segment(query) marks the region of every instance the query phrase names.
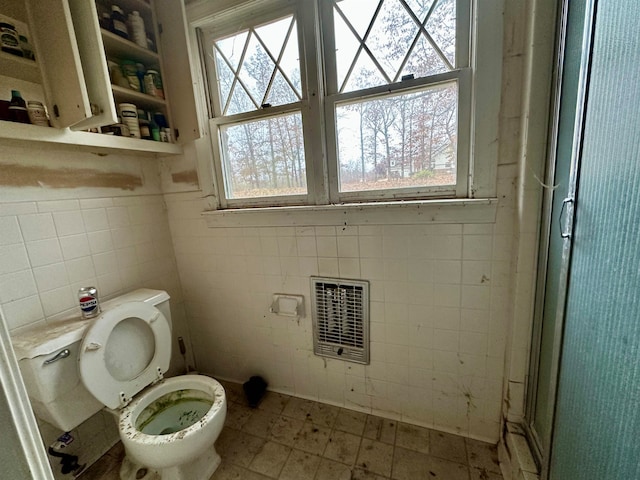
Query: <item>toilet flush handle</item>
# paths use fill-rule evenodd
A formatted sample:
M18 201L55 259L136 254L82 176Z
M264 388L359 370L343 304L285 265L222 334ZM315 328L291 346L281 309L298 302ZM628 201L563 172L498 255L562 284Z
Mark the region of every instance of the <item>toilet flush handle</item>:
M43 365L48 365L57 361L61 359L66 358L70 355L70 350L68 349L64 349L59 352L53 357L43 362Z

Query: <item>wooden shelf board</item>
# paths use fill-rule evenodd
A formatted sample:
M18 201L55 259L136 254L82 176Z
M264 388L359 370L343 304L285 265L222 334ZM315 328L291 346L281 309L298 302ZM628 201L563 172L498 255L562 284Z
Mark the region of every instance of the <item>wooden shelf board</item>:
M166 109L166 101L161 98L152 96L130 89L121 87L116 85L112 85L112 88L116 104L125 102L126 103L134 103L138 108L149 109Z
M101 29L101 32L106 54L108 59L129 59L144 64L147 69L152 68L159 69L159 57L157 53L145 48L143 48L134 43L119 36L105 29Z
M82 149L112 152L130 152L167 155L181 154L183 150L181 145L108 135L78 131L72 131L68 129L59 129L4 121L0 121L0 139L1 143L26 144L33 147L34 143L43 145L50 144L84 148Z

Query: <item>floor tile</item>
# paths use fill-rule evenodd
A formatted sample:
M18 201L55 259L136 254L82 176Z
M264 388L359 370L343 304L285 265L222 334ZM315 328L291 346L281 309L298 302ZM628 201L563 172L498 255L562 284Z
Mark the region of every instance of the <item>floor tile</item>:
M466 447L464 437L452 434L431 430L430 433L430 455L436 457L445 459L459 463L466 464L467 460Z
M363 438L357 459L357 466L365 470L388 477L391 473L393 454L393 446L372 440Z
M333 406L315 402L312 409L310 419L314 424L329 428L333 428L340 410L340 408Z
M248 421L253 411L248 407L235 403L231 403L233 404L228 404L227 413L225 421L225 426L240 430L244 424Z
M429 453L429 443L430 431L429 429L400 422L397 427L396 440L396 445L407 449L417 451L423 453Z
M218 438L215 443L215 448L219 455L224 456L229 446L234 440L237 435L238 435L239 431L231 428L227 426L224 426Z
M352 471L352 475L351 480L386 480L388 477L378 475L365 469L356 467Z
M426 479L430 477L430 473L431 465L430 458L427 454L398 447L396 447L394 452L392 472L392 478L396 480L405 480Z
M393 420L389 420L378 416L368 415L365 425L363 437L390 444L395 444L396 434L397 422Z
M469 480L469 470L468 466L435 457L430 457L430 478L434 480Z
M500 474L488 472L485 468L480 469L474 468L470 468L470 480L501 480L504 478Z
M304 421L282 416L280 416L273 425L269 433L268 439L290 446L293 446L295 441L296 436L300 431L304 425Z
M367 414L357 412L342 408L339 412L334 427L337 430L343 431L360 436L363 434L365 424L367 416Z
M266 411L254 410L248 420L243 424L242 431L255 435L262 438L266 438L272 427L278 419L277 415Z
M262 448L265 442L265 440L259 437L242 432L237 432L237 434L232 437L224 448L222 453L218 453L224 456L225 460L233 464L244 467L248 467L254 457Z
M324 452L330 436L331 430L327 428L315 425L310 421L306 421L303 426L295 437L293 446L297 449L313 454L320 455Z
M360 445L361 437L341 431L334 430L331 434L323 455L323 457L330 459L349 465L353 465L356 460Z
M274 392L267 392L259 404L257 409L266 411L280 415L291 398L290 396Z
M262 447L260 451L257 452L248 468L253 471L267 476L271 478L278 478L279 475L291 452L291 448L274 442L266 442Z
M224 462L223 461L214 473L210 480L268 480L269 477L266 477L242 467Z
M316 476L316 480L352 480L352 467L343 464L326 458L323 458L320 463Z
M292 451L288 459L283 468L279 478L281 480L313 480L320 463L321 457L297 450L292 450Z
M286 405L283 410L282 415L294 418L300 420L307 420L312 414L313 407L315 402L309 400L293 397L292 397Z
M469 466L481 469L485 469L487 472L500 473L500 469L499 464L497 450L495 446L488 443L466 438L465 440L467 449L468 462Z
M79 480L119 480L119 476L120 466L124 457L124 448L121 442L118 442L96 462L83 471L79 477Z

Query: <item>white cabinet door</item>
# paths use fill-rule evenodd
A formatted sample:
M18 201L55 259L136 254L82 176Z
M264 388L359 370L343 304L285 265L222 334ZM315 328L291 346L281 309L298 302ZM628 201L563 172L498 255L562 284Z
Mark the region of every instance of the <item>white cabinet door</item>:
M104 52L104 47L100 30L95 2L84 0L68 0L76 36L83 73L89 99L95 111L95 115L71 126L72 130L82 130L117 123L117 113L112 93L109 74Z
M173 130L178 130L177 141L183 144L195 140L201 136L197 119L193 80L191 71L186 19L183 1L169 0L155 0L155 6L156 16L159 23L159 40L163 63L163 82L171 114Z
M71 126L91 117L90 102L85 82L69 7L68 0L27 0L26 4L31 32L41 72L51 123L54 127L63 128Z

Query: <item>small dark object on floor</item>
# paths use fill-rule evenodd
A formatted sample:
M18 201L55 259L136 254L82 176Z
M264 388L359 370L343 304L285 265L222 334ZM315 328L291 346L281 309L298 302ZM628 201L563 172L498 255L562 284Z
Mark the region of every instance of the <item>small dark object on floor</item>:
M252 376L249 380L243 384L243 388L249 405L252 408L256 408L264 395L266 391L267 383L262 377L258 376Z

